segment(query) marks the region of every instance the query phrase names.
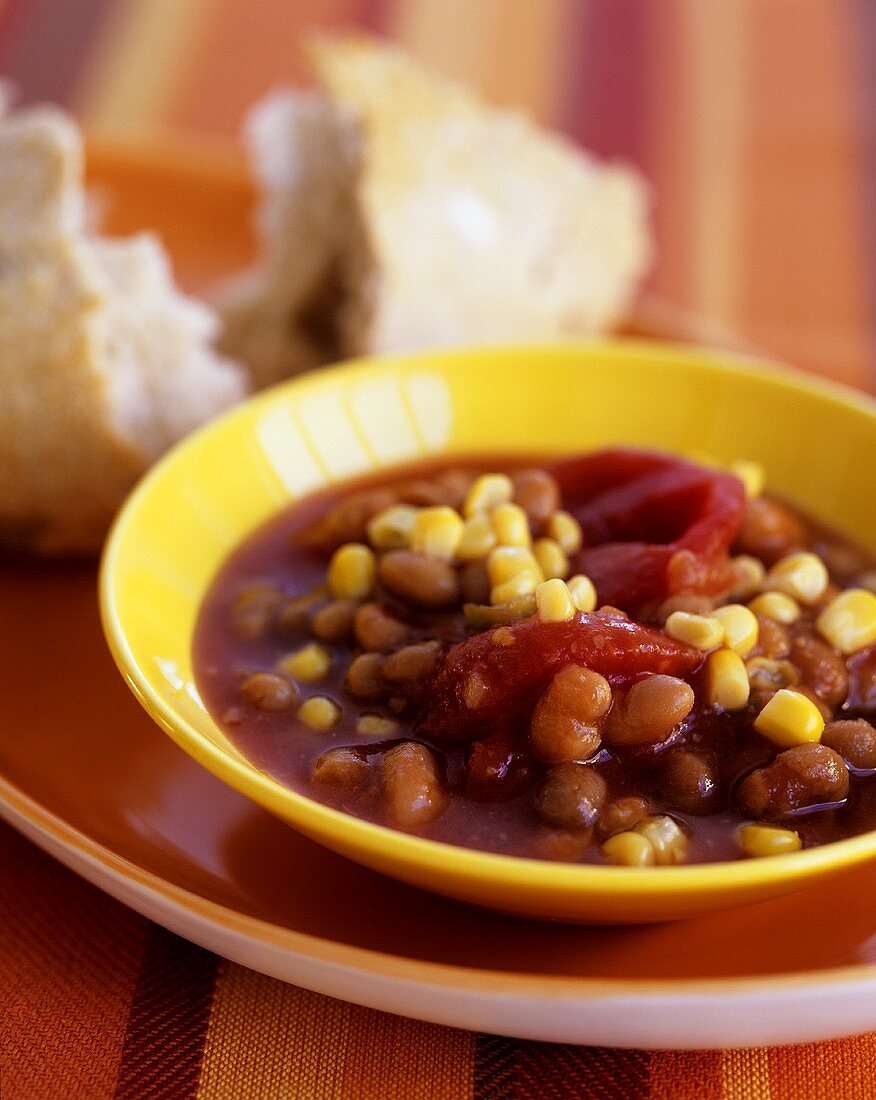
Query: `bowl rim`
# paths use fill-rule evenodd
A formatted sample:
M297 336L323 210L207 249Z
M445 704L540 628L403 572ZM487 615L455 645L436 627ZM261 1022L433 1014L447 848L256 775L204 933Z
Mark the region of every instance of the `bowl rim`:
M789 880L803 884L812 872L849 867L876 856L876 830L802 851L757 859L643 868L564 863L479 850L411 834L334 809L260 772L253 764L235 759L181 715L167 697L152 687L126 635L115 587L128 529L142 501L210 437L278 402L294 391L301 395L389 369L438 365L446 369L469 369L476 358L552 356L595 352L616 359L639 357L644 353L657 360L672 361L695 371L719 371L801 392L876 420L876 400L846 385L814 377L774 360L707 347L637 338L596 338L536 344L504 345L362 357L335 364L308 375L285 380L251 397L199 428L173 447L145 474L123 504L111 528L101 559L98 585L101 622L112 656L130 689L152 718L178 745L230 786L309 835L318 830L321 844L332 847L325 838L347 834L341 849L346 855L351 847L376 856L392 847L394 864L412 867L439 866L459 882L485 879L519 891L539 889L555 896L595 890L605 899L618 900L643 895L660 899L682 896L734 894L741 890ZM239 537L226 555L241 543Z

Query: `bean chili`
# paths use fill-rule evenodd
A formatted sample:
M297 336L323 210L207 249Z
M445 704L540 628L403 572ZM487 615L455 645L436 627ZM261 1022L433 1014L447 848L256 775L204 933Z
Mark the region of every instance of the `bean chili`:
M197 626L194 653L197 682L206 704L249 760L281 782L345 812L453 844L538 858L641 866L758 857L818 845L876 827L876 570L868 553L752 485L751 463L739 477L663 454L618 449L535 465L518 459L422 464L315 494L284 511L235 551L210 588Z

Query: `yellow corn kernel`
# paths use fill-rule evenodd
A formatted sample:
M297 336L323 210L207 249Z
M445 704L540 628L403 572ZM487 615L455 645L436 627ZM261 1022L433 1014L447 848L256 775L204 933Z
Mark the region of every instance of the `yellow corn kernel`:
M787 688L782 688L770 699L755 719L754 726L760 733L776 744L785 748L807 743L820 741L824 727L824 718L816 705L806 696Z
M563 580L557 578L553 578L540 583L535 590L537 613L539 620L546 622L560 622L572 619L576 613L576 608L568 588Z
M763 491L765 484L765 471L759 463L744 460L733 463L730 467L730 472L742 481L747 498L753 498L759 496Z
M765 585L769 588L790 595L800 602L806 604L817 602L825 592L829 581L828 572L822 560L811 552L802 551L787 555L770 568L766 576Z
M736 711L746 708L750 694L750 685L747 671L744 662L739 654L730 649L719 649L709 655L706 661L704 678L705 688L705 698L708 703L723 711Z
M802 613L799 603L791 596L781 592L765 592L750 601L748 607L756 615L786 625L790 625L798 620Z
M651 845L654 853L655 861L658 865L669 865L683 862L686 857L689 841L686 835L672 818L664 815L655 815L647 818L636 826L633 831L644 837Z
M729 593L730 598L740 600L749 598L761 590L766 571L763 562L753 556L744 554L734 557L731 563L735 576L735 581Z
M468 491L463 506L463 516L468 517L482 511L487 512L498 505L510 501L513 496L513 483L507 475L501 474L484 474L475 479Z
M876 642L876 595L862 588L845 590L829 603L816 620L817 629L829 643L843 654L851 654Z
M531 550L525 547L497 547L490 552L487 562L487 570L489 579L492 586L496 586L510 580L519 573L526 571L537 573L540 581L544 579L541 575L538 564Z
M382 738L394 736L400 728L398 723L390 718L375 714L364 714L359 717L356 728L358 733L363 736Z
M724 628L724 645L743 657L752 651L757 644L759 632L759 625L756 616L745 606L738 604L729 604L716 609L711 613L711 617L719 621Z
M581 574L576 574L568 579L567 586L576 607L580 612L593 612L597 605L597 595L595 587L588 576Z
M504 503L496 506L489 513L490 521L498 544L504 546L530 546L532 540L527 515L521 507L512 503Z
M492 587L490 598L490 602L492 606L504 605L523 596L532 595L542 581L541 572L531 569L526 569L517 573L508 580Z
M331 699L321 696L312 696L304 701L299 708L297 714L299 719L313 731L324 732L332 728L339 722L341 715L341 708Z
M559 510L552 514L548 521L547 528L547 535L558 543L566 554L573 554L580 550L583 540L580 524L572 515L565 511Z
M639 867L652 865L656 862L655 849L647 838L636 832L626 831L611 836L601 846L601 854L611 862L617 865Z
M751 857L765 857L797 851L802 848L802 840L794 830L776 826L757 823L741 825L737 832L738 843L745 854Z
M420 510L412 505L399 504L388 507L372 517L367 526L367 534L371 545L380 550L402 549L409 546L412 528Z
M331 668L331 658L329 652L322 646L317 643L309 643L297 651L283 658L278 665L278 671L287 676L298 681L306 683L314 682L325 677Z
M479 560L487 556L496 544L496 537L489 517L483 513L478 513L466 519L456 553L458 560L466 562Z
M334 597L340 599L367 599L373 592L376 576L376 558L371 548L359 543L347 543L338 548L331 557L328 568L327 581L330 593Z
M704 651L718 647L724 642L724 627L716 617L703 616L681 611L675 611L666 619L664 630L668 636Z
M535 541L533 548L533 552L541 570L546 579L558 578L565 579L569 572L569 563L567 554L555 540L548 538L542 538Z
M435 506L422 508L416 518L410 533L410 546L413 551L432 557L448 561L453 559L463 534L464 523L461 516L450 506Z

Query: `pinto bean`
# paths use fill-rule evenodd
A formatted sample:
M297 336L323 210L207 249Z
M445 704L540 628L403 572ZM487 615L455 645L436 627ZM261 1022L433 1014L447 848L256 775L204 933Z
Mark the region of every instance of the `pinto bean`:
M585 764L566 762L551 768L536 795L536 811L541 819L551 826L572 830L590 829L594 824L607 796L607 784L601 775L592 767Z
M806 527L802 520L786 507L766 497L760 496L747 501L736 542L737 550L751 555L771 565L790 552L805 546L807 535Z
M416 742L404 742L387 751L382 758L382 788L385 807L390 818L401 827L412 829L420 827L440 816L446 806L447 796L442 783L435 754L428 747Z
M439 608L455 603L459 596L459 582L454 568L447 561L406 550L395 550L382 555L379 566L379 576L382 584L391 592L408 603L422 608Z
M871 723L863 719L828 721L822 736L822 743L837 751L850 767L860 770L876 770L876 730Z
M381 653L390 653L404 645L411 636L410 628L404 623L385 612L377 603L369 602L359 607L355 615L354 630L356 639L364 649Z
M298 693L293 683L278 674L267 672L260 672L250 675L241 686L242 694L249 702L260 710L270 713L279 713L287 711L297 702Z
M681 721L687 716L694 704L694 691L685 681L666 675L654 675L633 685L622 699L616 699L603 728L603 737L606 742L616 745L636 745L665 741Z
M791 645L790 660L800 672L801 681L818 695L831 707L838 707L846 698L849 687L849 678L844 660L828 645L810 633L800 633L792 639Z
M736 798L743 812L753 818L774 818L795 810L844 801L849 791L849 774L842 757L830 747L816 742L792 747L778 754L772 764L756 770L744 779L737 789Z
M599 720L607 713L612 701L611 687L606 679L596 672L581 666L569 665L558 672L537 703L530 722L530 742L536 755L545 762L550 763L587 759L597 751L601 742Z
M670 808L694 815L707 815L714 809L719 791L716 772L713 766L699 754L687 751L671 752L666 759L661 777L661 792L670 804Z

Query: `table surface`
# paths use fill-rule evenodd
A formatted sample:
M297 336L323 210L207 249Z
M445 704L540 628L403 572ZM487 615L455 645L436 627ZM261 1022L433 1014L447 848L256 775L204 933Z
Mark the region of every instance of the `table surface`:
M876 42L876 8L863 0L780 0L703 5L697 0L502 0L90 0L0 0L0 72L12 78L23 100L51 99L69 105L93 132L130 135L178 132L221 143L235 137L248 104L273 86L307 79L297 42L307 27L353 26L390 35L425 59L476 84L498 102L523 107L602 154L636 162L653 181L659 258L649 285L695 317L705 336L714 329L861 388L873 389L873 237L876 192L873 93L864 76ZM560 1047L467 1033L389 1016L290 987L215 957L139 917L81 881L4 826L0 828L0 1096L9 1097L435 1097L612 1096L666 1098L876 1096L876 1036L785 1049L687 1053L628 1052Z

